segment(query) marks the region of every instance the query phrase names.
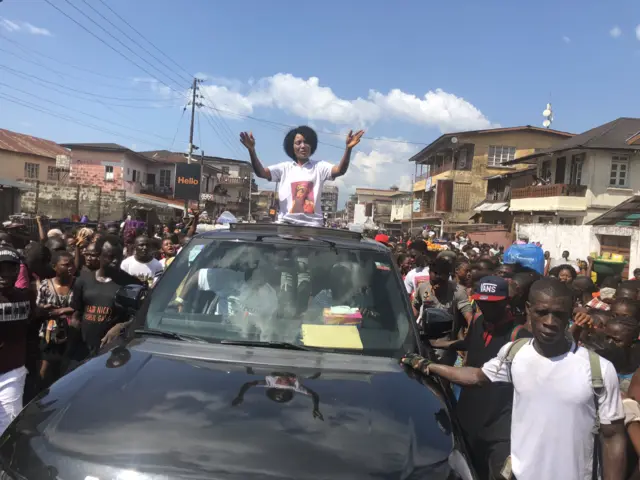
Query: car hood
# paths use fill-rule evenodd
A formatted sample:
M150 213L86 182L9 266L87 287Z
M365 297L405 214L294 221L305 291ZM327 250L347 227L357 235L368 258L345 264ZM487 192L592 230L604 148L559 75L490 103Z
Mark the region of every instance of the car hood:
M247 479L260 478L322 479L396 478L447 478L454 440L444 398L435 390L409 378L393 359L216 345L202 345L156 339L139 339L93 359L58 382L28 405L0 440L0 455L6 469L30 479L53 478L114 478L188 478Z

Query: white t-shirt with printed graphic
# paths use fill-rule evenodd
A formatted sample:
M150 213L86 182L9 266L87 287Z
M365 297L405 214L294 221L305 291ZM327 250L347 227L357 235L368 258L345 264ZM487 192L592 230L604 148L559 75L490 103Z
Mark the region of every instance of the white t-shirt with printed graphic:
M279 182L279 194L280 210L277 222L289 222L297 224L312 226L323 226L323 216L320 199L324 182L332 179L332 172L333 165L325 161L308 160L304 165L299 165L293 161L284 162L268 167L273 182Z
M408 294L413 298L413 296L417 290L420 283L424 282L429 281L429 267L417 267L408 272L405 278L404 283Z

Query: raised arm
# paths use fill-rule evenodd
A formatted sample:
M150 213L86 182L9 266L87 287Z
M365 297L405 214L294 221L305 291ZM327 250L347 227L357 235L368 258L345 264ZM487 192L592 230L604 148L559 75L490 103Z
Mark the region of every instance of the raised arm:
M354 135L351 129L347 135L345 151L339 165L334 166L332 169L332 176L334 179L347 173L347 171L349 166L352 149L359 143L361 138L365 134L364 130L361 130L355 133Z
M256 143L252 133L250 132L240 132L240 141L247 149L249 153L253 170L257 177L265 179L271 181L272 178L271 173L268 168L265 168L260 161L256 153L255 146Z
M490 379L485 374L482 369L469 367L452 367L435 363L416 355L410 355L402 359L402 363L425 375L436 375L453 383L463 386L481 386L489 383Z

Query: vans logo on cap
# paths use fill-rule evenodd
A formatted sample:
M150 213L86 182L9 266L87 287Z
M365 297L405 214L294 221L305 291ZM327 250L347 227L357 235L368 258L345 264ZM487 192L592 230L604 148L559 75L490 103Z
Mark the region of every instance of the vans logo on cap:
M488 283L484 283L480 285L480 293L496 293L497 289L497 285L496 284Z

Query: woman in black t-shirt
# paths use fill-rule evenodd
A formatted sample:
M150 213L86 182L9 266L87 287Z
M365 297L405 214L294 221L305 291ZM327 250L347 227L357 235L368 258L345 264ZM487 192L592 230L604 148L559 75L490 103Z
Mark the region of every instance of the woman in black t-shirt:
M98 253L100 266L94 273L89 273L78 278L74 286L72 306L75 311L71 331L76 330L70 336L74 335L73 345L69 346L69 354L71 362L70 368L74 367L77 363L98 352L101 346L106 342L107 334L115 327L128 321L127 314L117 307L115 300L116 292L123 286L134 284L141 285L140 281L120 269L123 253L123 248L118 238L110 235L98 240L95 245L95 249Z

